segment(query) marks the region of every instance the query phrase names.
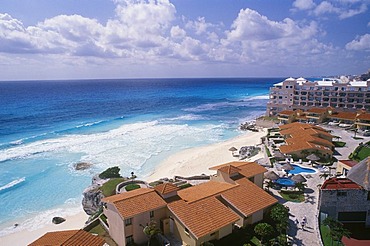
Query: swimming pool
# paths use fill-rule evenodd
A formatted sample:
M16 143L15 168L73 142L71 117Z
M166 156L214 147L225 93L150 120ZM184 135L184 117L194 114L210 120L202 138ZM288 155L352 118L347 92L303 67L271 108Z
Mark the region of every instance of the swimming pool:
M316 173L316 170L315 170L311 168L307 168L299 166L300 165L293 164L294 169L293 170L289 170L288 173L292 174L307 173Z
M275 183L276 183L283 186L293 186L295 185L295 181L293 181L293 180L289 178L286 178L282 177L284 178L280 178L275 181Z

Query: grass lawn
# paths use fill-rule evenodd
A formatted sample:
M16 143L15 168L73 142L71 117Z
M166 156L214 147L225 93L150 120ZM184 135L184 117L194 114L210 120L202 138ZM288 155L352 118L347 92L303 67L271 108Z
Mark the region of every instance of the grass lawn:
M262 245L260 241L257 237L254 236L250 241L255 245L257 246L261 246Z
M299 191L289 191L281 190L279 193L285 200L300 203L305 201L304 193L303 193Z
M351 154L352 159L357 161L361 161L367 157L370 156L370 148L364 146L364 145L362 146L358 146L355 151ZM353 155L354 152L355 154L357 150L357 155ZM368 142L365 144L369 145L370 143Z
M345 146L346 144L346 142L338 141L333 141L334 146L340 148Z
M100 188L100 189L105 197L111 196L115 194L116 186L120 183L126 180L123 178L114 178L112 179L111 179L107 182L103 184Z

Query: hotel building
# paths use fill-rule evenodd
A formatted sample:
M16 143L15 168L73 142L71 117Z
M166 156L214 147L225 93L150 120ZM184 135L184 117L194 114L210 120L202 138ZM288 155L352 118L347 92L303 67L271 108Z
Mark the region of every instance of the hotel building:
M273 85L270 89L269 101L267 104L267 110L266 115L271 116L285 110L294 110L298 109L305 110L309 109L313 107L320 108L330 107L339 109L343 111L351 111L364 109L370 112L370 79L366 81L359 81L343 82L337 79L323 79L319 81L309 81L303 78L293 79L295 78L287 78L287 79L279 83Z

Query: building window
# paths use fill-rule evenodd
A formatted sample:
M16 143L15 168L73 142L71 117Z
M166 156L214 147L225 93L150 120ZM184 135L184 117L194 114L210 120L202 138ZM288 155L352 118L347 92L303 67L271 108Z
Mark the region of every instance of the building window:
M125 222L125 226L133 225L132 224L132 218L128 218L130 219L126 219Z
M368 191L367 196L367 200L370 201L370 191Z
M210 234L211 237L215 235L217 233L215 232Z
M189 236L189 232L188 228L185 228L185 234Z
M154 216L154 211L150 211L150 218L153 218Z
M342 191L338 191L337 194L337 196L347 196L347 192Z
M134 242L132 234L131 236L127 236L126 239L126 245L129 244L133 243Z

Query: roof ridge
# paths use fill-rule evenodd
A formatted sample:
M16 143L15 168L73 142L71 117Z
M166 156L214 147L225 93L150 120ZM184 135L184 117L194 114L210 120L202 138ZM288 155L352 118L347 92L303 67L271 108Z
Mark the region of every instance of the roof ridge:
M234 186L231 186L229 187L224 190L221 191L214 194L211 194L207 196L201 198L197 200L194 200L189 202L184 200L186 203L191 204L196 203L196 202L204 200L211 197L215 197L222 194L222 192L226 192L227 191L235 188L241 185L239 184L230 184Z
M73 231L77 231L69 237L68 236L68 240L67 238L63 243L60 244L63 245L71 239L81 230L83 229L79 229L77 230L71 230L71 233Z
M139 193L138 191L137 194L129 196L130 197L123 197L122 199L113 201L113 203L119 202L123 200L126 200L131 199L144 194L155 191L154 189L148 188L141 188L136 190L139 190L143 191ZM122 194L126 194L124 193L119 193ZM131 190L130 192L132 192Z

